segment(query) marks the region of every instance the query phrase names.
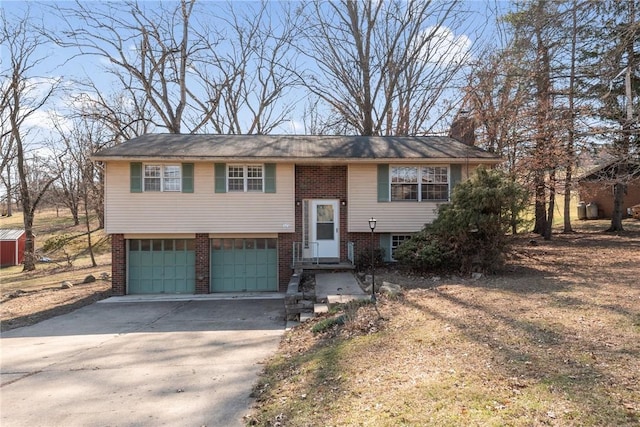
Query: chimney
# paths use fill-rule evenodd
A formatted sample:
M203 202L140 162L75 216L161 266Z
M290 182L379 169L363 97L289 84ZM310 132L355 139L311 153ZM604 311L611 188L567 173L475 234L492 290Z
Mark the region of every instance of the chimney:
M462 108L456 115L452 123L449 136L469 146L475 146L475 125L474 120L469 111Z

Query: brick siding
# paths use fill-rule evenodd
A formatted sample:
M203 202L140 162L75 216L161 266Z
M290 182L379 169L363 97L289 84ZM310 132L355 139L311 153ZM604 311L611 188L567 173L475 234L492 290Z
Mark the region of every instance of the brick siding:
M279 277L278 284L279 292L286 292L289 282L293 272L292 266L293 256L293 242L296 241L296 237L297 233L280 233L278 236L278 279Z
M111 234L112 256L112 295L116 295L118 296L125 295L126 291L126 241L123 234Z
M208 233L197 233L195 240L195 250L196 262L195 269L196 277L195 294L207 294L210 290L210 284L209 280L210 274L210 242Z
M348 233L348 237L349 241L354 242L355 246L355 260L357 260L360 254L366 251L370 255L372 244L372 236L370 232L368 233ZM379 234L374 234L373 240L374 248L378 248L380 245L380 238Z
M580 200L586 203L596 203L598 207L598 218L612 219L614 207L613 204L613 184L607 183L583 181L578 184ZM640 179L636 179L628 183L626 193L624 197L623 214L623 218L627 217L627 209L637 204L640 204Z

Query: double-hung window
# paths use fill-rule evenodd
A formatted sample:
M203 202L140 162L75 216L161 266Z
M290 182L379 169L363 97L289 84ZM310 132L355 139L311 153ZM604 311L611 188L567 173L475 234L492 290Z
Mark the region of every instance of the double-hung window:
M421 200L448 200L449 194L448 172L447 167L441 166L431 166L427 167L421 167Z
M181 191L181 165L158 165L144 164L144 176L143 183L145 192L160 192Z
M390 173L391 201L439 201L448 200L449 196L449 175L447 166L391 166Z
M264 186L264 170L263 165L229 165L227 168L227 183L229 192L263 192Z
M409 235L397 235L393 234L392 236L391 234L391 256L392 260L395 260L395 252L398 247L403 243L408 240L413 236Z

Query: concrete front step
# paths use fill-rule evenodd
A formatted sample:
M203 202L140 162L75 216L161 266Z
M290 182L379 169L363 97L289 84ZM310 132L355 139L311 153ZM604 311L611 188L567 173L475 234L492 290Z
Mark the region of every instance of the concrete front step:
M322 303L317 303L315 304L314 305L314 314L321 313L326 313L329 311L329 307L328 304Z
M370 299L371 295L358 293L358 294L331 295L327 295L327 304L343 304L355 300L361 300Z
M313 319L315 317L315 313L309 312L303 312L301 313L300 314L300 323Z
M316 282L315 291L317 300L323 302L327 302L329 295L345 296L348 295L367 295L360 286L352 273L342 272L338 273L316 273L315 278Z

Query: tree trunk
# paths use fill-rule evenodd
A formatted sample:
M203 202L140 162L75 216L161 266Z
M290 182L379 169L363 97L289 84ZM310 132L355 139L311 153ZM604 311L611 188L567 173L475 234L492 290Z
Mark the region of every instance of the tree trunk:
M26 239L23 262L23 271L32 271L36 269L35 260L35 248L33 230L34 209L32 207L26 170L24 162L24 154L22 142L19 134L17 134L17 128L14 127L14 133L17 149L18 172L20 181L20 192L22 204L23 218L23 222L26 235Z
M567 162L565 180L564 193L564 222L563 233L573 233L571 222L570 213L571 200L572 192L572 161Z
M564 222L563 233L569 233L573 232L571 222L570 207L571 203L572 181L573 168L575 155L574 151L575 141L575 98L576 58L578 25L577 12L577 1L574 0L572 4L572 22L570 72L569 80L568 97L569 110L568 113L568 136L566 146L566 163L564 193Z
M614 232L625 231L622 224L623 210L624 194L626 191L626 185L621 182L617 182L614 186L614 200L612 218L610 228L605 231L610 232Z
M549 200L545 231L544 232L544 240L550 240L552 236L552 232L554 212L555 206L556 182L556 175L555 170L550 172L549 181Z
M24 225L25 229L26 237L23 261L23 271L32 271L36 269L35 242L33 231L33 220L34 216L32 212L24 212Z
M542 235L544 235L547 225L546 210L544 176L543 172L535 172L535 220L533 232Z
M12 192L11 173L7 165L7 173L6 190L6 194L7 206L6 215L7 217L11 217L13 213L12 200L13 199Z
M634 47L636 31L634 30L631 38L626 47L627 63L625 74L626 117L622 129L622 139L619 157L620 164L617 174L617 181L614 187L614 202L611 226L607 231L612 232L624 231L622 224L624 200L624 196L626 192L626 185L622 180L628 179L629 170L627 166L630 152L631 137L634 120L633 114L634 110L632 80L632 73L636 64ZM629 2L629 23L632 27L635 23L635 2Z
M94 254L92 243L92 236L89 213L87 192L85 189L84 194L84 204L85 222L87 233L87 241L92 267L96 267L97 265Z
M70 207L70 209L72 216L75 227L76 226L80 224L79 213L79 208L77 204L72 204Z

